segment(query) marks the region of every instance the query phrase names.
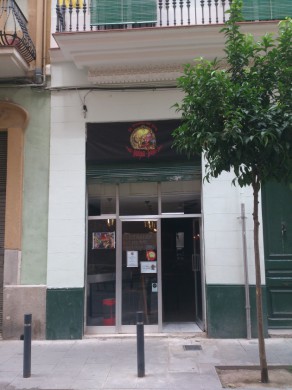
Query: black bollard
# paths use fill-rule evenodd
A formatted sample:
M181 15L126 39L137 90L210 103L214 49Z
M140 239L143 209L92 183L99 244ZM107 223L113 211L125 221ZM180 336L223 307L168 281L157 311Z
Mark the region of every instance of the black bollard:
M145 363L144 342L144 327L143 312L138 312L136 313L137 325L137 361L138 377L144 377L145 375Z
M24 343L23 364L23 378L29 378L31 375L31 331L32 315L30 314L25 314L24 317L24 339L23 337Z

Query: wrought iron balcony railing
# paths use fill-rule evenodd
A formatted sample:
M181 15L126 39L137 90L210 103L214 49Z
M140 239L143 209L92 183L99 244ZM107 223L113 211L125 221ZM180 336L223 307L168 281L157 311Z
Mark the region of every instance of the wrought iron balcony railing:
M15 47L21 55L28 64L36 58L36 54L35 47L28 32L27 27L28 22L15 0L0 0L0 46L9 47Z
M144 27L157 27L180 26L212 24L224 23L228 16L225 12L230 8L232 0L122 0L56 0L56 32L89 31L112 29L124 29ZM248 21L271 20L277 20L282 19L292 14L292 0L270 0L258 2L260 0L245 0L243 7L243 18Z
M56 32L91 31L113 29L123 29L147 27L158 27L181 26L224 23L227 17L225 12L230 6L232 0L147 0L147 2L140 0L56 0Z

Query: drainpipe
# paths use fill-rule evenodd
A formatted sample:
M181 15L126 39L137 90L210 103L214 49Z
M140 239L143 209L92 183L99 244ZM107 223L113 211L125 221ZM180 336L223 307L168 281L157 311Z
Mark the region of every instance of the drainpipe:
M244 265L245 287L245 293L246 315L246 321L247 335L247 339L251 340L251 327L250 306L249 285L248 269L247 252L246 236L245 211L245 206L242 202L241 207L241 211L242 229L242 233L243 253Z
M46 28L46 20L45 16L46 8L46 0L37 0L37 4L36 27L36 54L35 77L35 84L43 84L45 76L44 64L45 50ZM44 5L45 2L45 7Z

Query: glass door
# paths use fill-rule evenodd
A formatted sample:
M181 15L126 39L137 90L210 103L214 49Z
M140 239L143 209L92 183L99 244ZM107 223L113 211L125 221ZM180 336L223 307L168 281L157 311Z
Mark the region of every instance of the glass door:
M115 219L92 219L88 221L88 233L87 278L87 306L86 325L93 327L99 327L99 326L111 328L109 331L113 332L116 324L116 226Z
M150 220L122 221L122 330L126 331L129 326L136 324L136 312L141 310L144 314L144 323L146 326L151 325L155 325L155 331L157 331L158 321L158 294L159 290L158 281L158 263L157 236L157 220L152 219Z

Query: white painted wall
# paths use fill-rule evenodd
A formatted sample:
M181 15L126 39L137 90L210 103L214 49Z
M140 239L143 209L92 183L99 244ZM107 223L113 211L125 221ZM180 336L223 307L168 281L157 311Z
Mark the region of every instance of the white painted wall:
M55 63L51 69L52 73L51 86L52 88L75 87L80 87L89 86L90 83L88 82L87 71L77 69L73 63Z
M49 211L48 252L47 281L48 287L83 287L84 283L85 226L85 123L80 111L80 102L77 93L64 92L60 93L53 92L51 97L52 105L51 111L50 172Z
M232 173L225 172L219 178L211 180L210 183L204 182L203 187L203 202L204 234L205 256L206 278L207 284L244 284L244 270L243 253L242 234L241 209L241 203L245 203L246 221L247 257L248 257L249 279L250 284L255 284L255 274L253 244L253 193L251 187L240 188L239 186L232 186L232 180L236 176ZM265 283L264 270L263 241L262 230L262 220L260 211L260 251L262 267L262 282ZM259 204L259 210L261 210L261 204Z

